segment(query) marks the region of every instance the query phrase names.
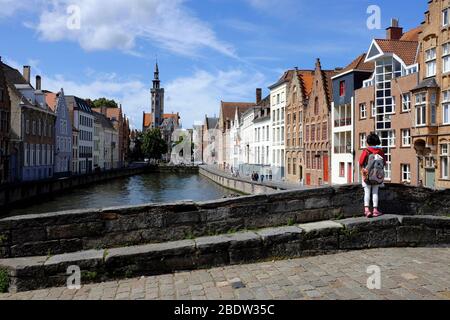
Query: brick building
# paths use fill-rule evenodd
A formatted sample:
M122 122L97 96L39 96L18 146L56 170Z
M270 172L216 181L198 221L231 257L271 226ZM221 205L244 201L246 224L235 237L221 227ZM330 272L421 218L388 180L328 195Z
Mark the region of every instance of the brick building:
M288 91L286 111L286 135L285 139L286 161L286 179L288 182L304 184L304 174L305 166L303 154L304 150L304 129L303 124L304 116L304 112L308 103L312 89L314 77L314 70L296 70L288 86Z
M41 77L37 76L35 88L30 84L31 68L28 66L24 66L22 74L17 70L6 65L2 64L8 85L8 89L11 102L11 135L10 146L11 154L9 163L10 165L10 180L14 182L19 181L30 181L53 178L54 172L54 163L55 141L54 132L56 116L50 109L45 100L45 95L41 87Z
M366 147L366 138L370 133L375 132L380 136L383 148L387 156L386 175L386 182L410 184L415 185L419 184L417 158L412 142L414 111L411 104L412 98L410 91L418 85L418 67L417 54L419 47L418 36L420 29L414 29L404 34L402 28L398 26L398 21L393 20L391 26L387 30L386 39L374 39L367 53L366 62L374 62L375 70L371 78L365 81L362 88L355 92L356 120L355 132L356 158L357 160ZM358 177L357 181L361 181L360 170L357 170Z
M10 134L10 124L11 102L9 96L6 79L4 75L3 69L1 66L2 64L0 56L0 184L7 182L9 179L9 152L10 148L9 144Z
M419 78L420 83L412 92L414 123L415 128L412 133L413 142L419 161L419 178L426 186L434 188L450 188L450 171L449 167L450 157L450 1L437 0L428 2L428 10L425 14L425 20L422 25L422 31L419 35L420 49L418 58L420 67Z
M314 74L313 84L310 96L306 109L304 111L304 150L302 163L305 163L305 184L309 186L318 186L326 184L330 184L330 176L331 164L330 160L331 150L331 143L330 134L331 130L330 121L330 116L332 97L332 82L331 78L338 73L334 70L322 70L321 63L317 58Z

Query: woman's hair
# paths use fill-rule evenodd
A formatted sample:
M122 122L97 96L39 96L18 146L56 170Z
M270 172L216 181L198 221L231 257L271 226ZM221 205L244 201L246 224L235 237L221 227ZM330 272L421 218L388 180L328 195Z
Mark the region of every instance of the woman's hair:
M374 133L371 133L367 138L367 144L370 146L376 146L381 145L381 141L378 135Z

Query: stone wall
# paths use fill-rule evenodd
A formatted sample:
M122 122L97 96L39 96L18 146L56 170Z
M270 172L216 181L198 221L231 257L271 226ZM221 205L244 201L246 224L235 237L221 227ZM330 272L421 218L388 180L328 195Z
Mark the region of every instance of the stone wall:
M279 186L267 182L263 184L261 183L231 177L226 174L221 174L220 172L214 171L214 172L205 167L199 167L199 173L204 176L208 178L218 184L224 187L247 195L251 194L255 195L272 193L278 190L284 190Z
M363 212L363 194L361 186L353 186L330 187L298 191L282 191L269 194L205 202L184 202L165 204L156 204L128 207L107 208L100 210L85 210L13 217L0 220L0 258L51 255L86 250L175 241L244 230L250 230L358 216ZM435 191L392 184L381 190L381 208L386 213L402 215L424 215L447 216L450 211L450 190Z
M327 221L243 232L165 243L116 248L105 250L95 250L52 256L0 260L0 268L7 270L10 278L10 292L16 292L65 285L67 280L67 268L72 265L78 265L82 272L82 284L132 277L156 275L181 271L278 259L302 257L321 254L329 254L343 251L373 248L422 246L450 244L450 218L429 216L401 216L387 215L382 217L372 219L360 218L353 218L336 221Z

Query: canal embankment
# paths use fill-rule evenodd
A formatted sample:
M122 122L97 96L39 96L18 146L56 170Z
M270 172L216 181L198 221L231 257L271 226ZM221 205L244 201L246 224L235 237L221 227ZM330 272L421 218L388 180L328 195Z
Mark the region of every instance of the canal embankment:
M59 178L44 180L1 185L0 188L0 212L18 204L31 203L44 197L53 196L70 191L70 190L109 181L147 173L177 173L198 174L198 167L178 166L158 166L141 164L125 168L82 175L76 175L64 178Z
M236 177L219 169L209 166L199 166L199 173L220 185L226 188L248 195L255 195L272 193L277 191L290 190L303 190L307 188L304 186L272 181L256 182L246 177Z

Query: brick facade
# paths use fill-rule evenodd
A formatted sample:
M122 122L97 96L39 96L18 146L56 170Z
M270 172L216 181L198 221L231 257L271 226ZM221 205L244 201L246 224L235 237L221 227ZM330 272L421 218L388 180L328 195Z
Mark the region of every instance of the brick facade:
M9 152L10 148L9 144L10 132L10 125L11 103L8 92L6 79L3 72L3 68L1 66L1 57L0 60L0 184L4 183L8 181L9 165Z
M331 164L330 157L331 153L330 128L330 118L331 100L332 84L331 77L335 75L335 71L322 70L319 58L316 63L312 91L310 97L304 116L304 150L302 163L305 163L305 185L318 186L326 184L330 184L331 178L330 172L331 170Z

